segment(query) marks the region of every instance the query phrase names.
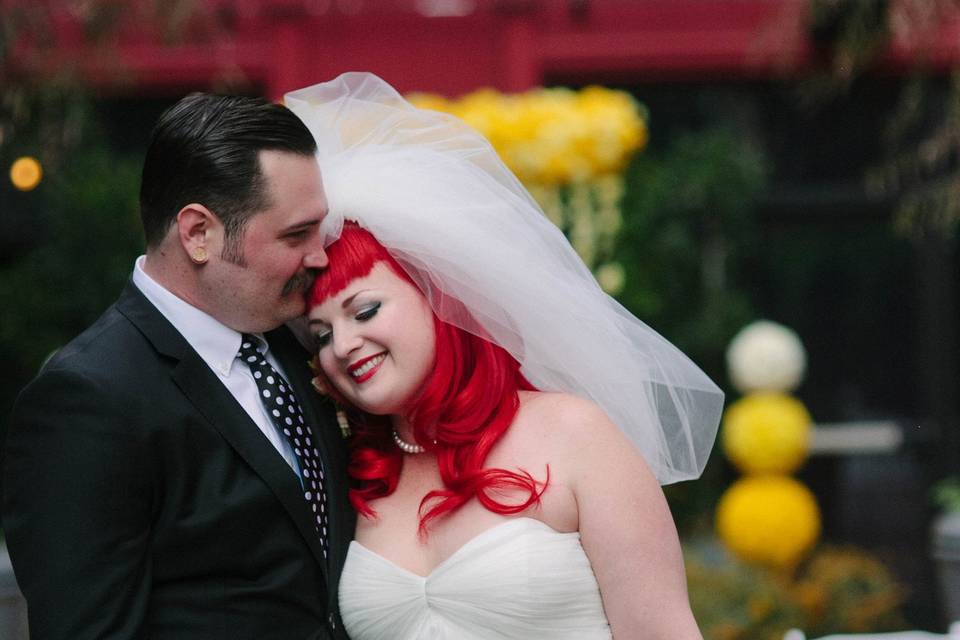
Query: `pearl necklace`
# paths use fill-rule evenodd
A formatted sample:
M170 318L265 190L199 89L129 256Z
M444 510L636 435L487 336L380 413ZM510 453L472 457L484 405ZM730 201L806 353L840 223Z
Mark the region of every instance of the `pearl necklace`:
M403 452L407 454L415 454L422 453L426 451L424 447L418 444L408 442L401 438L398 432L394 428L393 433L393 439L398 448Z

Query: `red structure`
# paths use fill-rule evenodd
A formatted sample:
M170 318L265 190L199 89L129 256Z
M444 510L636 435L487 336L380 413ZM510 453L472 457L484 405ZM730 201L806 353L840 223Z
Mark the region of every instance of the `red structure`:
M277 99L287 90L328 79L346 70L368 70L379 74L403 91L425 90L457 95L484 85L511 92L546 83L620 82L634 84L645 81L758 79L791 76L814 60L807 27L808 0L182 0L170 3L102 1L74 2L7 0L3 19L21 23L10 50L15 68L24 73L49 73L73 67L102 90L127 94L225 86L248 86ZM927 43L930 63L942 65L960 60L960 19L940 24L937 37ZM892 65L913 58L919 43L896 42L889 58ZM36 30L36 12L42 12L50 32ZM99 30L110 37L90 37Z

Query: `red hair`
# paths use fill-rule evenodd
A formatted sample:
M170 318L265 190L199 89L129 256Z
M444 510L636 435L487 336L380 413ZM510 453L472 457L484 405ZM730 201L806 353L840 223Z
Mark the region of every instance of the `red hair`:
M549 467L546 480L538 482L527 472L483 467L488 454L509 428L519 408L519 391L536 389L522 376L519 363L501 347L434 317L436 348L434 366L403 415L413 427L415 439L436 455L443 487L429 492L420 503L420 530L425 533L427 522L459 508L475 496L486 509L499 514L518 514L538 502L549 480ZM315 370L334 399L346 407L353 433L350 443L351 459L348 472L354 482L349 495L354 508L366 517L376 516L368 501L389 495L396 489L404 457L393 441L388 417L367 415L348 405L317 365ZM405 270L369 232L347 221L339 239L327 249L330 266L317 277L307 300L311 308L343 290L352 280L368 275L376 264L383 261L401 278L417 286ZM495 496L506 490L522 490L527 498L519 503L504 503Z

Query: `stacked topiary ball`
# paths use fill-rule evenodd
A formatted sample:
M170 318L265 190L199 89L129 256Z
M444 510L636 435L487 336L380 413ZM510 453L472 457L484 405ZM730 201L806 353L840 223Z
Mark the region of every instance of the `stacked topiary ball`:
M731 382L743 396L726 409L721 432L721 444L726 456L743 475L730 486L722 496L717 507L716 524L718 535L727 547L743 560L783 571L791 571L814 545L820 533L820 512L815 498L808 488L792 476L808 457L812 421L804 405L790 394L798 387L805 373L806 357L802 344L795 332L781 325L767 321L758 321L747 326L732 340L726 353Z

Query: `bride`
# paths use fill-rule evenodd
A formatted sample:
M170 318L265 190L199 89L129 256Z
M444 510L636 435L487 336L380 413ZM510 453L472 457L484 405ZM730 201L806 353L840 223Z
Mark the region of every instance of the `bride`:
M360 516L340 581L340 608L346 629L354 640L423 638L480 639L701 638L688 601L679 541L660 484L699 476L710 450L722 407L722 394L691 361L601 291L592 275L483 138L454 117L412 107L388 85L372 74L354 73L286 95L286 103L308 126L317 140L330 213L323 223L331 266L317 278L310 296L309 324L317 346L315 384L345 411L344 429L352 431L351 499Z

